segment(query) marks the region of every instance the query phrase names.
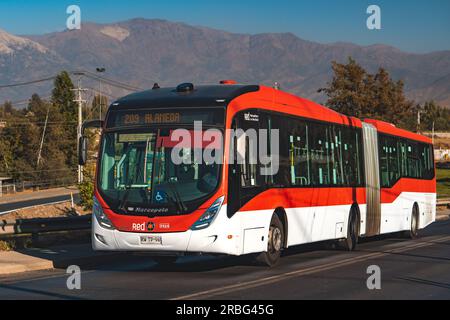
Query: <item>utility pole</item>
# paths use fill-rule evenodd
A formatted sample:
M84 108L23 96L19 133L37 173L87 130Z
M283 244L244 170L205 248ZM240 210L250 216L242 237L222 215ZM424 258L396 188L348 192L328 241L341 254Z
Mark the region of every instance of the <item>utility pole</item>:
M82 99L82 93L87 91L87 89L83 89L81 86L81 77L85 74L81 72L77 73L74 74L79 76L77 83L77 88L72 90L77 93L76 94L76 98L72 101L77 103L78 105L78 118L77 139L77 152L79 152L79 141L81 137L82 133L82 122L83 124L82 115L82 111L83 103L87 103L85 102L87 101ZM83 167L79 165L78 166L78 182L79 184L83 182Z
M43 145L46 132L47 125L49 116L50 106L50 104L47 109L47 111L45 123L41 140L40 145L37 161L37 165L36 168L38 169L41 159Z
M421 131L421 111L419 108L417 116L417 132L420 133Z
M432 142L434 146L435 140L435 123L433 120L432 131Z

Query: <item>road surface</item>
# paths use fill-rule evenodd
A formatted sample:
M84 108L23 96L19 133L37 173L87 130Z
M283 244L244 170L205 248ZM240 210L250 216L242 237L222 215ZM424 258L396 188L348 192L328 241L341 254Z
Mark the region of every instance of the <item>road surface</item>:
M7 213L20 209L22 209L37 206L62 202L69 201L71 200L71 194L66 194L64 195L59 195L55 196L47 195L46 197L40 198L23 200L6 203L0 203L0 216ZM79 194L74 194L74 200L78 202Z
M148 256L129 255L117 262L83 271L81 277L81 290L69 291L66 286L67 276L64 270L44 271L0 278L0 299L152 299L191 299L195 300L212 299L264 300L269 299L450 299L450 220L436 223L423 232L420 240L405 240L397 236L383 237L360 244L357 251L350 253L333 248L329 245L322 244L308 245L288 250L278 268L270 269L250 264L246 259L233 258L186 257L180 259L175 266L168 268L158 267ZM379 266L381 273L381 290L371 290L367 289L368 267L374 265Z

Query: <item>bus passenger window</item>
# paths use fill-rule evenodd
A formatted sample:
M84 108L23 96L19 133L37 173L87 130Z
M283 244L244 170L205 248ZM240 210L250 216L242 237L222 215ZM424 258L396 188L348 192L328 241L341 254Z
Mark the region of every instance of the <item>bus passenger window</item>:
M256 131L250 129L242 135L238 137L237 142L237 150L239 155L241 178L241 187L252 187L257 186L257 163L258 157L257 148L257 136Z
M294 186L310 186L310 172L309 155L308 136L307 132L308 128L304 123L297 121L292 121L289 138L289 155L290 177L291 184Z
M343 185L343 170L342 147L342 141L341 130L335 126L331 126L329 132L329 138L330 144L329 142L330 162L330 173L331 183L334 185Z
M309 140L311 160L311 181L312 185L317 186L330 185L329 167L330 163L330 147L327 138L328 127L320 124L314 124L309 132Z

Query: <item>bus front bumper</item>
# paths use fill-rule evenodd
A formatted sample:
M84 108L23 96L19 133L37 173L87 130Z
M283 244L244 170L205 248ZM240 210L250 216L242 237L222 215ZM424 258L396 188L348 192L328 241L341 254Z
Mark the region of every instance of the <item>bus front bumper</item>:
M189 230L185 232L169 233L133 233L123 232L116 230L109 230L100 226L96 218L93 215L92 226L92 246L94 251L113 251L136 252L171 253L176 254L195 253L216 254L241 255L240 246L238 242L238 237L231 238L227 235L214 232L214 228L196 231Z

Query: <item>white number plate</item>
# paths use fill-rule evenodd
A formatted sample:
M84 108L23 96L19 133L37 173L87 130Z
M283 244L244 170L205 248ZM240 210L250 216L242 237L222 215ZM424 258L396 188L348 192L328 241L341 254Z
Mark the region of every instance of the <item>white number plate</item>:
M141 245L162 245L162 237L160 236L142 236L141 235L140 240Z

